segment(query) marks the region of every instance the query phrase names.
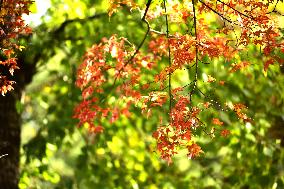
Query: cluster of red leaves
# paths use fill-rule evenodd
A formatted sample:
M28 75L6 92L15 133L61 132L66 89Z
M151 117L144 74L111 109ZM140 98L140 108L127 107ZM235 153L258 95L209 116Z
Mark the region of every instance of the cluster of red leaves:
M243 111L248 108L244 105L239 103L238 104L234 104L233 107L234 112L235 112L239 119L243 120L247 122L250 122L251 120L252 119L248 117Z
M193 62L195 58L195 51L196 41L195 41L193 36L187 35L184 35L180 36L175 36L175 38L170 39L170 46L173 53L173 64L171 69L174 70L182 68L183 65Z
M237 13L231 9L227 13L238 16L237 20L241 31L241 35L239 36L238 41L236 45L238 48L242 48L246 46L251 43L255 44L263 49L264 59L264 70L267 71L269 65L277 62L282 64L283 62L274 52L278 49L283 49L284 47L283 37L279 30L279 26L277 23L277 19L274 14L269 14L269 6L273 5L276 2L272 0L264 2L265 1L256 1L251 0L247 1L241 1L242 9L240 9L244 14ZM237 65L237 67L233 66L232 71L235 71L236 68L242 68L246 67L249 63L245 61L241 62L243 63ZM230 4L230 6L236 9L240 6L240 2L235 2Z
M201 147L196 144L192 139L192 129L196 129L199 125L199 121L198 117L197 117L200 111L197 107L193 107L189 110L189 105L190 103L189 98L181 95L170 113L170 123L165 126L161 126L153 133L153 137L157 140L157 149L161 154L161 158L165 160L169 163L173 162L172 161L172 156L178 152L178 148L183 147L187 148L188 152L188 157L193 158L200 155L202 152Z
M271 9L276 2L272 0L268 1L252 0L245 0L241 1L217 1L216 4L206 0L199 8L200 14L204 11L209 12L213 10L217 11L223 23L223 27L219 29L219 33L222 33L226 35L227 40L220 40L226 43L227 48L233 47L234 51L228 50L221 46L213 52L224 51L220 54L224 53L233 55L242 53L247 45L253 44L263 49L263 65L264 71L267 71L268 66L278 62L283 65L284 61L274 53L278 50L283 51L284 45L279 27L277 23L277 19L274 14L269 14L269 8ZM250 65L249 61L243 60L237 60L237 63L232 63L232 68L230 72L234 72ZM230 39L230 35L235 37ZM234 46L228 45L232 43L234 44ZM236 34L240 32L240 35Z
M102 43L93 46L86 54L83 62L78 71L77 86L82 89L82 103L77 106L74 117L80 120L79 125L86 123L92 132L98 133L103 130L101 120L105 119L111 122L115 121L122 114L130 117L130 109L131 105L140 103L140 107L149 117L153 108L159 108L163 110L168 107L169 101L173 103L168 112L169 120L167 124L162 124L152 135L157 141L157 149L163 159L171 164L173 155L183 148L187 149L189 158L197 157L203 152L201 148L194 140L193 134L196 129L201 129L213 138L216 130L220 131L220 135L226 137L231 132L224 128L224 123L217 118L213 118L210 134L206 131L211 127L206 127L200 119L200 113L210 108L214 108L214 104L206 101L199 106L193 104L191 96L194 92L198 92L199 88L197 79L198 69L203 59L209 60L222 59L226 62L235 62L229 71L231 73L249 66L249 60L239 58L239 54L245 54L247 45L252 44L262 47L264 55L265 71L269 65L282 61L273 53L278 49L283 50L283 41L279 40L280 35L273 15L267 14L270 1L266 3L261 1L244 0L240 1L218 1L214 4L210 1L203 1L194 5L200 14L211 12L222 21L218 30L208 27L208 22L201 17L196 18L196 31L189 31L185 34L175 33L166 38L164 33L153 30L154 34L148 44L148 53L144 54L136 51L126 39L113 36L108 40L104 39ZM158 5L149 9L146 19L153 21L167 14L170 22L174 22L180 25L189 23L193 24L193 9L192 1L185 0L168 4L166 13L162 6ZM194 82L188 81L184 87L179 87L165 91L169 75L175 74L176 70L188 69L192 65L196 65L196 76ZM161 63L157 68L158 73L153 75L153 84L160 84L160 88L152 91L150 83L142 84L141 79L143 74L154 74L148 71L152 69L155 61ZM130 0L111 0L110 16L120 5L126 5L131 8L137 8L137 4ZM236 113L237 117L245 121L251 120L244 112L246 107L241 104L226 105ZM164 65L163 57L171 58L171 64ZM208 74L207 83L213 83L217 80ZM226 81L219 81L219 85L224 85ZM189 88L190 92L184 92ZM112 97L116 103L111 101ZM211 36L214 31L214 37Z
M224 122L221 121L217 118L213 118L212 121L213 124L219 126L223 126ZM222 129L220 133L221 136L225 137L229 135L230 133L230 131L226 129ZM216 129L217 128L213 127L215 133L216 130ZM214 134L213 132L212 134Z
M76 85L82 90L82 101L75 109L74 118L79 119L79 127L86 123L87 123L88 128L96 133L102 131L101 120L103 117L112 123L118 119L121 115L130 116L129 109L131 104L134 104L138 102L142 99L140 89L137 85L141 85L140 80L142 70L151 69L154 62L154 56L141 56L125 38L118 38L114 35L109 39L103 39L101 43L93 45L84 56L84 60L78 69ZM155 99L154 92L148 96L153 106L157 106L161 100L160 98ZM142 88L146 88L143 84ZM136 53L134 58L133 53ZM145 99L144 103L147 103Z
M153 35L153 39L149 42L148 47L151 52L152 53L156 56L160 57L165 56L169 55L168 54L168 47L167 38L164 36L157 36Z
M24 34L31 34L31 29L26 25L22 19L22 14L29 14L28 6L33 2L30 0L1 0L0 11L0 46L1 56L0 65L3 69L1 69L0 76L0 91L3 96L9 91L13 89L12 85L16 82L10 80L11 76L13 76L14 70L19 68L16 57L15 52L17 50L22 50L23 46L19 46L17 39L19 35ZM9 70L9 74L2 72L6 69Z

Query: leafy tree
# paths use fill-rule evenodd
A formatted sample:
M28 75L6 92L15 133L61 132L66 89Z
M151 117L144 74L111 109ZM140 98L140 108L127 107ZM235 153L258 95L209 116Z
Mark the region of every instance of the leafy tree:
M30 33L32 29L28 28L22 19L22 14L29 14L28 6L31 4L31 0L1 0L0 3L0 93L4 96L9 91L13 90L13 85L17 80L18 84L14 92L10 93L5 97L0 98L0 150L0 165L1 169L0 174L0 186L4 188L16 188L19 177L19 172L18 168L20 155L20 117L16 110L15 106L17 99L20 99L21 94L21 90L23 90L23 84L25 81L24 77L27 73L23 70L27 69L23 66L22 69L14 78L12 77L16 69L19 69L19 65L22 59L14 54L18 51L21 51L24 47L18 41L19 35L24 35Z
M27 34L31 33L31 29L26 25L22 19L22 14L29 14L28 6L32 3L30 0L17 1L13 0L5 0L1 1L0 8L0 16L1 28L0 32L1 38L1 63L0 61L1 67L1 71L0 78L1 82L0 91L3 96L9 91L13 90L12 84L13 86L14 81L11 81L9 75L13 76L15 69L19 69L14 53L16 49L21 51L24 46L20 46L17 42L18 36L22 34ZM7 69L9 74L5 73Z
M81 88L83 101L75 110L75 117L80 120L79 126L86 124L91 132L100 133L104 130L101 124L104 119L113 122L118 119L121 113L128 117L131 103L145 111L148 117L152 117L152 109L157 106L164 110L168 107L167 121L161 120L160 126L152 135L157 141L157 150L161 153L161 157L170 163L172 162L172 157L181 147L189 150L187 155L190 159L199 155L203 152L198 144L194 140L192 135L200 129L213 138L216 133L226 137L230 132L223 128L223 123L216 117L216 112L212 113L209 109L235 112L238 118L248 122L252 120L242 111L247 107L243 104L233 103L232 99L222 99L225 104L226 108L218 101L208 95L206 91L208 85L200 84L201 77L199 72L202 66L210 65L213 61L230 65L229 73L244 69L250 65L247 54L249 45L254 45L260 49L260 53L264 55L261 59L264 63L264 72L267 72L268 66L277 62L282 66L283 61L277 53L284 50L284 44L277 23L277 16L270 14L269 7L272 2L252 1L232 2L234 1L225 2L217 0L216 2L192 1L173 2L159 1L154 3L154 8L150 8L152 1L148 0L141 20L147 25L145 36L137 47L126 39L113 36L108 40L104 39L102 43L92 46L85 55L83 62L79 67L76 85ZM139 5L131 1L112 1L110 8L110 15L120 6L126 4L131 10L139 9ZM215 23L204 19L204 15L212 13L223 20L221 24ZM179 86L173 86L174 77L179 78L185 77L189 76L187 83L184 78ZM201 118L202 114L207 114L206 118L212 118L212 127L205 124ZM154 24L165 17L165 32ZM217 80L210 75L206 75L205 83L213 83ZM143 51L142 47L146 42L149 34L148 49ZM201 95L203 102L194 99L194 95ZM176 27L170 33L171 25ZM221 80L219 84L224 85L225 81ZM167 57L166 63L163 57Z
M281 188L283 184L283 149L281 145L283 135L277 131L283 122L283 75L281 69L283 57L283 36L281 27L273 24L283 14L280 1L270 1L266 4L259 1L167 1L112 1L107 11L108 1L54 1L42 25L34 28L34 36L23 39L22 43L28 48L17 57L21 67L15 75L21 78L17 83L22 89L34 78L19 102L22 92L20 90L16 99L11 91L2 100L14 105L4 108L6 112L12 108L11 117L18 121L21 111L23 122L23 144L20 188L219 188ZM71 118L76 104L75 117L80 119L81 130L75 128L77 121ZM160 160L159 156L171 163L171 156L179 152L170 166ZM191 158L201 155L203 157L189 160L183 156L187 154ZM82 98L75 84L83 89ZM0 159L4 164L9 155ZM228 129L232 133L227 137L218 137L228 134ZM247 123L241 122L237 118L242 118ZM14 185L5 188L18 188ZM244 106L248 107L244 115ZM20 129L20 121L16 127Z

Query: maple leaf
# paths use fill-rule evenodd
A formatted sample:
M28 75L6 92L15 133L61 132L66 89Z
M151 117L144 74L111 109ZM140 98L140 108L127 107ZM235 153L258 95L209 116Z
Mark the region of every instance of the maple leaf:
M191 134L190 130L186 130L186 131L183 135L182 133L182 138L188 141L192 140L191 139Z
M232 69L229 71L230 73L235 72L238 70L245 68L250 65L250 63L246 61L244 61L240 63L236 63L232 64Z
M91 96L94 90L92 86L89 86L89 87L83 90L82 95L83 99L86 99Z
M142 89L145 90L149 88L150 86L150 84L144 84L143 86L142 84Z
M213 124L217 125L221 125L220 126L224 124L225 123L221 122L218 118L213 118L212 120Z
M263 49L265 56L266 54L266 56L270 54L271 50L272 50L271 47L267 46Z
M215 82L217 80L215 78L210 75L207 75L207 82Z
M201 153L204 153L201 148L200 146L195 143L194 143L190 145L188 145L187 150L188 148L188 153L187 155L189 159L192 159L198 156L200 156Z
M212 103L209 102L204 102L203 105L206 109L209 108L210 104Z
M224 85L225 83L226 82L222 80L220 81L219 82L220 85Z
M236 103L238 104L233 104L233 106L229 108L233 109L238 117L238 118L242 119L242 120L247 122L251 122L251 118L249 118L246 114L242 112L245 108L246 109L248 108L244 105L240 103Z
M269 66L269 65L273 65L274 64L274 60L272 59L270 59L266 61L264 65L264 71L266 72Z
M172 93L173 95L183 90L183 87L178 87L174 89L173 88Z
M12 57L10 56L15 53L13 49L4 49L3 51L4 55L8 57L8 58Z
M221 131L221 136L225 137L229 135L230 133L230 131L226 129L225 129Z

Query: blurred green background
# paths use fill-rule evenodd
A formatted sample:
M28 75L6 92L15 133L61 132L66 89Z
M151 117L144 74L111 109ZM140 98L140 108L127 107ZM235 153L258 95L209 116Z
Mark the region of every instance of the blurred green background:
M30 8L33 13L28 19L35 30L33 36L27 41L25 53L31 57L40 54L37 60L37 70L31 84L27 86L22 99L18 102L17 107L22 116L23 124L22 128L21 173L20 188L39 189L79 189L102 188L116 189L133 188L167 189L176 188L180 189L195 188L232 188L254 189L263 188L280 189L284 187L284 69L277 65L270 66L267 74L263 74L262 56L257 48L249 47L248 56L253 65L245 70L231 74L217 61L210 65L202 67L200 72L212 75L219 80L227 81L225 87L203 86L214 99L227 100L234 102L242 102L249 107L248 115L254 119L252 123L239 122L236 117L229 113L215 110L231 132L231 136L224 138L220 137L212 138L201 135L196 137L205 154L199 158L191 160L186 158L186 152L181 151L174 159L174 163L169 166L159 158L159 154L155 152L155 141L152 137L152 133L157 127L158 117L147 118L141 115L140 110L134 110L130 118L123 117L113 124L104 122L105 130L103 134L97 135L90 134L84 129L76 127L77 120L72 119L73 109L80 100L80 91L74 84L76 77L76 69L82 60L82 56L91 45L99 42L104 37L109 37L114 33L127 38L135 44L139 44L147 27L141 23L141 13L134 10L131 15L129 10L124 7L110 18L107 14L108 0L39 0ZM165 30L158 21L155 25L156 29ZM100 15L94 19L85 19L95 14ZM143 6L144 1L138 1Z

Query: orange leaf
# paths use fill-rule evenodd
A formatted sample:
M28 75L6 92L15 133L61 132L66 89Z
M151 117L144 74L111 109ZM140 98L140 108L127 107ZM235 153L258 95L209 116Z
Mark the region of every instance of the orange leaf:
M225 129L221 131L221 136L225 137L229 135L230 133L230 131L226 129Z
M226 82L222 80L220 81L219 82L220 85L224 85L225 83Z
M273 65L274 64L274 60L272 59L270 59L266 61L264 65L264 71L268 71L267 70L269 66L269 65Z
M204 153L203 152L200 146L194 143L193 144L188 146L188 158L192 159L196 157L196 156L200 156L200 153Z
M208 82L215 82L217 80L215 78L210 75L208 75L207 83Z
M221 125L219 126L223 125L223 121L222 123L218 118L213 118L212 120L213 124L217 125Z

